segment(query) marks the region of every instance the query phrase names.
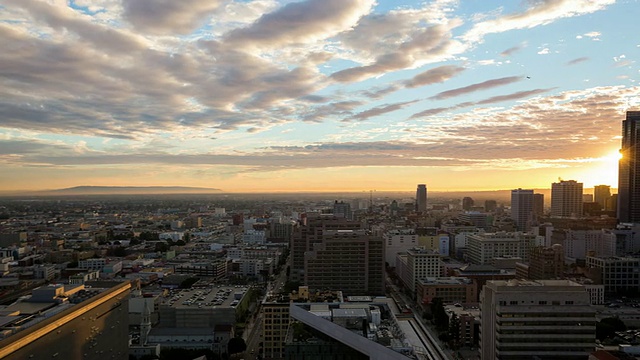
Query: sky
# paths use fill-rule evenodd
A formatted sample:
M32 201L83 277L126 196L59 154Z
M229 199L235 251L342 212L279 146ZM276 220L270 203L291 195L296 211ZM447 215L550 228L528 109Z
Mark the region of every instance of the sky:
M317 0L295 1L255 0L0 0L0 190L34 190L84 186L190 186L215 188L230 192L347 191L413 191L420 182L433 191L548 188L559 179L583 181L585 187L603 184L617 186L617 165L622 121L627 110L640 110L640 39L636 25L640 4L637 0L408 1L402 0Z

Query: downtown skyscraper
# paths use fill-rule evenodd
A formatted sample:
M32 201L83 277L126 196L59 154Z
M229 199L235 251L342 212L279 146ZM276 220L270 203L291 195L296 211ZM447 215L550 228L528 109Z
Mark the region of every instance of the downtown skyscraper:
M425 184L418 184L417 186L416 197L416 212L425 212L427 208L427 189Z
M620 222L631 223L640 223L640 164L638 161L640 158L640 147L637 146L640 139L639 128L638 124L640 121L640 111L627 111L626 118L622 124L622 138L621 151L622 157L619 161L619 171L617 208L617 217Z
M556 217L579 217L583 215L583 183L580 183L574 180L562 180L556 183L552 183L551 196L551 216Z
M511 190L511 218L515 221L517 230L526 232L530 230L534 217L534 190L524 189L519 189Z

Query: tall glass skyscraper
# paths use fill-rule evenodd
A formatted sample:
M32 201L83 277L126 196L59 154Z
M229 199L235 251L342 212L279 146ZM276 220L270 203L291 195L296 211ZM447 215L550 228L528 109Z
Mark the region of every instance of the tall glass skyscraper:
M620 222L631 223L640 223L640 147L637 146L640 139L640 128L638 125L640 121L640 111L627 111L626 118L622 124L622 145L620 150L622 157L619 162L619 172L618 195L617 203L618 207L617 215Z
M425 212L427 208L427 189L425 184L418 184L416 194L416 211L419 212Z

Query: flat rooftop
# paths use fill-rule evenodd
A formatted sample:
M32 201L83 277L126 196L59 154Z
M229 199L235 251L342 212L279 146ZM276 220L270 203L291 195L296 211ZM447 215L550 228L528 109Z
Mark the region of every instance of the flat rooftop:
M189 308L218 307L235 307L250 288L247 286L215 286L208 288L174 290L170 291L169 296L162 300L161 305L169 306L180 309ZM241 294L237 300L236 294Z

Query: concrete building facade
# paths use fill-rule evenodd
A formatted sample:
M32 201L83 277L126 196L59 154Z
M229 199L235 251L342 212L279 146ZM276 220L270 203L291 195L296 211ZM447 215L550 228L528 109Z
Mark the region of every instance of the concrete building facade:
M525 261L529 260L529 250L538 244L538 236L533 234L518 232L499 232L497 233L482 233L472 234L468 236L468 248L467 255L470 262L474 264L494 264L495 258L504 257L518 257Z
M533 281L511 280L509 281L489 281L483 288L480 305L481 311L480 344L481 360L564 359L585 359L595 346L596 316L590 304L589 295L582 285L566 280L543 280Z
M583 213L583 183L579 183L574 180L570 180L564 181L562 180L557 183L552 183L551 194L551 217L581 217Z
M325 232L320 243L315 243L312 250L305 253L304 283L312 289L333 289L340 290L351 295L381 295L385 293L384 279L385 263L385 251L383 239L369 234L363 230L334 230Z

